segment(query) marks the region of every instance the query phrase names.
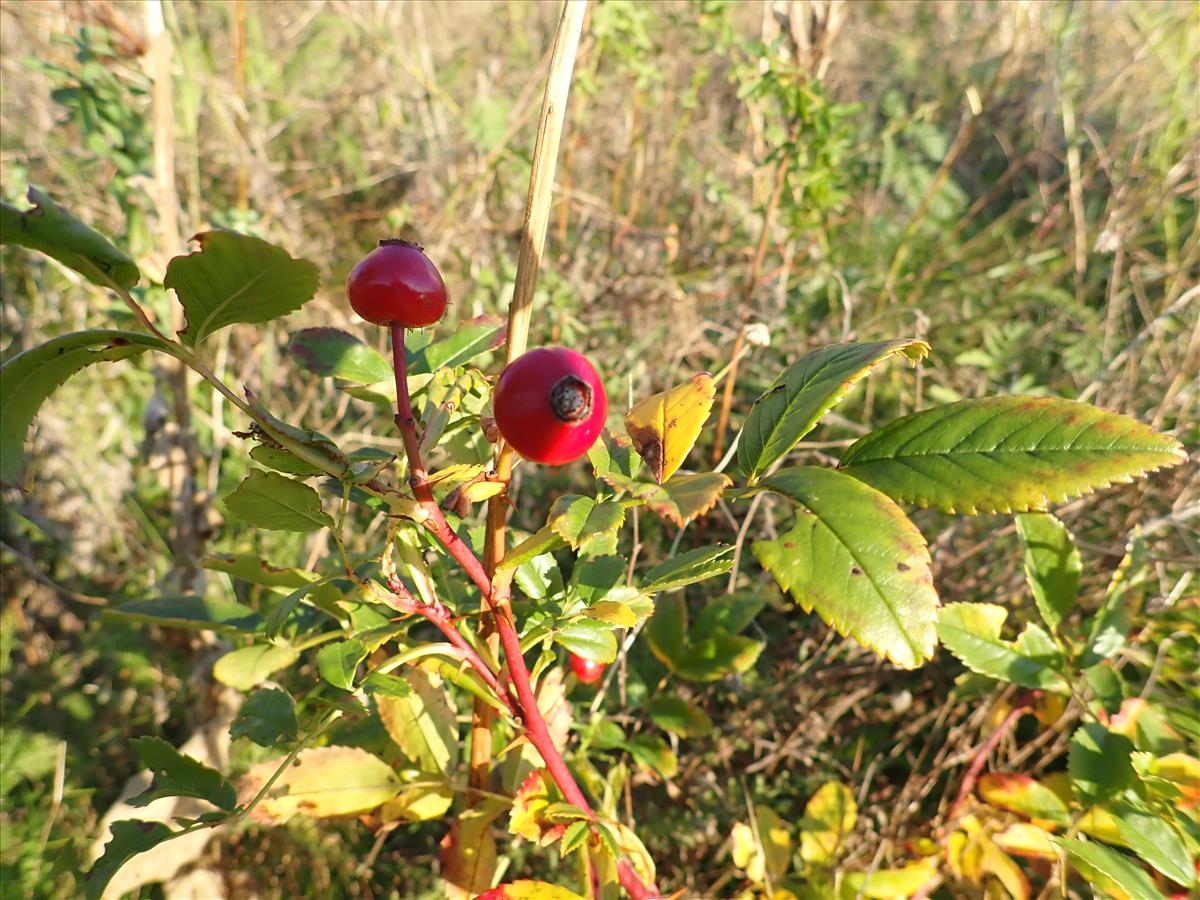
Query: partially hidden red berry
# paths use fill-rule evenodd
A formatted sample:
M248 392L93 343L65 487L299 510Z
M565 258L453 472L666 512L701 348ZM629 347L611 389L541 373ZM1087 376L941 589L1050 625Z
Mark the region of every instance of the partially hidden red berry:
M569 657L570 667L580 682L590 685L600 681L606 668L604 664L571 653Z
M437 268L417 245L402 240L384 240L354 267L347 280L347 292L352 309L364 320L379 325L399 324L412 329L435 324L444 314L447 303L446 286Z
M592 365L579 353L565 348L548 347L531 350L514 360L502 373L495 388L493 405L496 425L504 439L525 459L549 465L560 465L576 459L591 448L603 428L607 415L607 399L602 382Z

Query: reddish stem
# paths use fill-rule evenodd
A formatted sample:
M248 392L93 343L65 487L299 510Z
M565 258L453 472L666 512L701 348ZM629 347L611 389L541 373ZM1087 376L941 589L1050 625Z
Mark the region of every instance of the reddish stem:
M447 607L439 601L423 605L399 580L391 580L388 585L393 594L392 606L399 612L422 616L436 626L453 646L462 651L466 662L473 667L495 695L506 707L515 718L519 716L518 706L505 686L501 684L495 672L483 660L455 627L453 617Z
M407 386L407 373L404 343L405 326L393 323L390 327L397 398L397 411L395 422L402 436L409 465L409 483L415 498L428 515L424 524L444 546L485 596L490 594L490 581L481 562L449 525L440 507L435 500L421 459L415 421Z
M489 685L509 707L524 729L529 740L542 757L548 771L566 800L594 817L590 804L575 780L553 740L538 706L509 605L511 577L499 579L494 586L480 561L449 526L433 496L421 458L415 420L407 386L407 370L404 343L404 325L391 324L391 340L397 399L396 424L402 435L409 464L409 483L417 500L430 516L425 523L477 586L491 610L508 665L511 682L517 694L515 701L452 624L450 614L441 603L436 604L444 614L430 613L434 605L418 605L409 593L414 612L430 619L454 645L467 651L467 660L487 679L490 674ZM646 887L627 860L617 863L620 882L634 900L661 897L655 886Z
M633 900L658 900L662 895L653 884L648 886L643 883L630 862L622 859L617 866L619 880L622 886Z
M987 761L1005 735L1012 729L1025 712L1033 707L1034 699L1033 695L1026 694L1017 700L1013 707L1005 718L976 754L964 777L956 798L949 811L947 818L952 821L973 790Z

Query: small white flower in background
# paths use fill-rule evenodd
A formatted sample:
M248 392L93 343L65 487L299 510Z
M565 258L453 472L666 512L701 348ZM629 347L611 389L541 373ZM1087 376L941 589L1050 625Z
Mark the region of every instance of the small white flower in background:
M770 333L769 329L765 323L757 322L751 324L746 327L746 340L749 344L766 347L770 345Z

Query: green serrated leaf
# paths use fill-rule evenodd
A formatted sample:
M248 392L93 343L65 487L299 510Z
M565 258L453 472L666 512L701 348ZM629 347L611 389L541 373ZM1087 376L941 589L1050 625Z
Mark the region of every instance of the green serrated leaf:
M302 459L289 451L264 445L260 445L251 449L249 454L251 458L266 468L286 474L305 478L323 474L323 470Z
M557 535L582 554L601 555L615 553L617 533L624 520L625 512L622 505L613 501L598 501L592 498L575 495L565 495L554 502L546 523Z
M1136 529L1128 542L1125 555L1111 579L1104 601L1092 620L1092 628L1076 663L1082 668L1091 667L1118 653L1125 645L1135 617L1141 609L1147 592L1150 572L1145 540Z
M213 676L218 682L244 692L250 691L273 673L289 666L299 658L294 648L287 644L256 644L233 650L221 656L213 666Z
M83 275L98 286L128 289L137 284L141 274L132 259L102 235L79 221L45 194L31 186L26 197L35 206L24 211L0 202L0 244L13 244L42 252Z
M628 752L639 765L665 778L673 778L678 773L678 759L676 754L662 738L656 735L642 733L636 736L627 745Z
M325 645L316 653L316 660L319 673L327 682L338 688L348 691L354 689L354 679L358 666L367 655L367 648L361 640L351 639Z
M616 659L617 644L612 625L591 618L580 618L563 626L555 632L555 640L569 651L587 659L606 664Z
M110 823L111 836L104 847L104 852L83 877L86 900L99 900L108 884L124 864L134 857L178 835L160 822L133 820L121 820Z
M330 583L336 580L336 576L328 576L319 580L306 583L294 590L275 604L268 615L265 629L268 637L275 638L281 633L288 619L292 613L309 594L313 594L312 605L329 611L333 603L341 597L341 592Z
M586 821L577 821L568 826L562 837L560 845L560 855L565 858L578 849L585 843L590 832L590 823Z
M723 574L728 573L732 566L731 555L734 547L728 545L714 545L685 552L663 562L644 573L641 591L646 594L670 590Z
M129 800L130 805L144 806L161 797L170 796L195 797L209 802L221 809L231 810L237 805L237 795L233 787L220 773L195 759L179 752L174 746L158 737L141 737L132 742L133 748L142 762L154 775L151 785L145 792Z
M1069 693L1067 682L1052 666L1057 659L1034 654L1043 647L1035 638L1026 638L1024 645L1003 640L999 635L1008 613L1003 607L991 604L969 603L951 603L937 612L937 635L948 650L972 671L982 675L1032 688L1038 688L1061 693Z
M450 337L434 342L426 334L415 335L408 340L408 370L410 374L431 373L443 368L453 368L463 365L487 350L502 346L504 341L504 320L496 316L482 316L458 324Z
M230 726L230 738L235 739L245 736L259 746L270 747L282 742L296 741L298 734L298 725L292 698L280 688L258 689L246 699Z
M0 482L20 486L25 470L23 447L26 436L43 402L72 375L95 363L125 359L153 349L172 354L178 348L157 338L132 332L109 330L74 333L55 338L18 355L0 367Z
M413 690L408 681L401 677L378 672L371 672L362 682L361 686L368 694L399 698L405 698L412 695Z
M675 661L673 668L677 675L687 680L706 682L719 680L732 675L743 674L751 669L757 661L764 647L762 642L742 636L729 634L717 628L711 635L701 640L689 641Z
M657 726L681 737L696 737L705 735L711 732L713 728L712 720L701 708L676 695L660 694L651 701L646 711Z
M749 625L766 604L761 589L751 591L740 591L713 599L700 611L692 628L693 639L704 639L720 629L730 634L740 633Z
M207 231L193 237L201 245L198 252L173 258L168 265L163 285L176 293L186 313L187 325L178 335L187 346L194 346L218 330L232 324L264 322L280 317L298 309L314 296L319 282L317 267L307 260L294 259L285 251L263 240L231 231Z
M219 556L206 557L203 563L205 569L226 573L237 579L253 584L277 588L293 589L313 584L321 578L315 573L307 570L291 567L275 567L254 554L228 554Z
M551 526L547 525L520 543L506 554L498 568L499 572L510 571L538 557L567 546L567 542L561 537L556 532Z
M1114 818L1122 838L1139 857L1170 880L1186 888L1195 887L1197 880L1194 859L1180 833L1167 821L1140 805L1127 801L1117 801L1109 804L1109 811Z
M1131 756L1135 747L1128 737L1110 731L1098 723L1088 722L1080 726L1072 736L1068 758L1068 768L1076 796L1084 806L1091 806L1111 798L1133 784L1135 777Z
M687 646L688 626L686 603L681 595L671 595L658 599L654 612L646 625L646 634L653 654L666 666L674 672Z
M1081 557L1070 533L1060 521L1050 513L1022 513L1014 517L1024 550L1025 573L1039 611L1050 629L1056 632L1060 622L1071 610L1075 602L1082 565Z
M931 657L936 643L937 594L933 587L929 555L924 538L902 510L886 495L838 471L815 467L803 467L781 471L761 482L764 487L789 497L800 508L793 529L775 540L757 542L752 546L757 559L806 611L816 611L827 624L888 658L899 667L914 668Z
M315 374L328 377L335 377L361 385L368 385L386 381L394 377L391 365L385 357L350 333L331 327L317 327L304 329L293 334L288 346L289 353L302 367Z
M851 343L826 346L809 353L783 372L753 405L741 433L738 446L739 465L752 485L776 462L787 454L856 383L889 358L902 355L915 362L925 358L930 348L924 341L908 339L869 343Z
M839 468L901 501L967 514L1044 510L1050 505L1183 461L1185 454L1177 441L1132 419L1077 402L1045 397L993 397L954 403L906 416L858 440L844 454Z
M1115 887L1134 900L1163 900L1163 896L1148 875L1123 854L1100 843L1050 835L1050 840L1065 850L1071 863L1090 881L1102 888Z
M252 470L243 482L231 493L224 498L224 504L229 513L250 524L264 529L305 532L335 525L333 519L323 511L318 493L308 485L274 472Z
M231 601L210 601L194 596L169 596L143 601L136 601L105 609L102 615L166 627L219 631L254 632L263 629L263 620L255 611L239 603Z

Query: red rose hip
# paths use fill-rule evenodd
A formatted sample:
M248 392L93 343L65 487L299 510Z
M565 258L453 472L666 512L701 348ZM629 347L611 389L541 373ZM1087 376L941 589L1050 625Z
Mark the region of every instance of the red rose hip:
M600 681L606 668L604 664L571 653L569 657L570 665L572 670L581 683L591 685Z
M447 303L446 287L438 270L419 246L403 240L384 240L354 267L347 280L347 292L351 306L360 317L369 322L386 326L395 324L410 328L418 328L434 324L443 316Z
M503 438L525 459L549 465L559 465L572 461L587 452L600 434L607 416L607 401L602 382L592 365L580 354L566 348L548 347L532 350L515 359L501 374L494 391L494 413L496 424Z

